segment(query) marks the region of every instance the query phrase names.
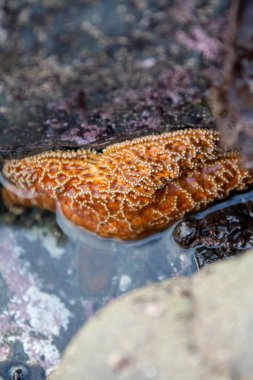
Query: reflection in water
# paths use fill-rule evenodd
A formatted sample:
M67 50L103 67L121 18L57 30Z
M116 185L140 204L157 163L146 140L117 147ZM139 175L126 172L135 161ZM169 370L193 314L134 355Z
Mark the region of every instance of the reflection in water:
M198 269L194 257L194 249L183 249L176 244L172 235L174 227L154 236L139 241L123 242L115 240L106 240L98 237L75 226L63 217L59 209L57 213L57 225L54 214L36 209L29 210L17 217L2 208L0 216L0 328L2 335L0 342L0 356L2 360L18 358L24 362L34 361L48 370L56 365L64 348L80 326L92 316L96 311L123 294L141 286L173 277L191 274ZM253 193L249 192L230 199L195 216L199 218L218 209L253 198Z
M100 262L104 262L106 257L107 261L111 262L111 257L127 257L128 260L133 260L137 259L144 262L148 259L156 261L158 255L167 258L170 268L170 272L166 274L171 277L190 274L196 270L192 265L189 255L175 243L172 235L173 227L161 233L156 234L150 237L140 240L124 242L116 239L103 239L88 231L76 226L64 216L59 207L58 206L57 215L57 221L59 225L69 239L74 245L79 252L87 252Z

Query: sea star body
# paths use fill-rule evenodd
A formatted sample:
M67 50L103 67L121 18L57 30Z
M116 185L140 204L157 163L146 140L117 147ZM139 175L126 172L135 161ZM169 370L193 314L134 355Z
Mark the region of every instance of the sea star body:
M63 214L75 224L106 238L118 238L124 240L139 239L164 229L187 214L199 210L214 201L228 196L230 191L245 189L253 180L248 171L240 166L238 154L220 151L217 145L219 137L216 132L202 129L191 130L186 129L178 131L140 138L113 145L99 153L85 150L48 152L19 160L11 160L4 163L3 171L5 178L18 189L19 193L4 189L4 198L7 205L37 206L54 210L56 202L60 206ZM25 197L26 191L30 198Z

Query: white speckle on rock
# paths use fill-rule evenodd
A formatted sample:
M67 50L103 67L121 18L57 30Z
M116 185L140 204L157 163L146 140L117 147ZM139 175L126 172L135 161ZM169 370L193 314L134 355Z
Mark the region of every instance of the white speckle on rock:
M129 288L132 282L131 278L127 275L122 275L120 279L119 286L121 292L126 292Z
M156 59L154 57L151 57L147 58L139 62L138 65L141 68L148 69L153 67L156 63Z
M145 312L147 316L156 318L161 316L165 310L164 304L160 302L148 302L145 308Z
M27 313L30 318L30 324L33 330L46 336L51 335L57 336L60 332L61 327L66 330L68 325L71 314L61 301L57 296L45 293L41 291L35 287L30 287L24 296L24 300L27 300Z
M57 259L61 258L64 253L64 249L63 248L58 246L56 237L53 234L49 233L48 229L35 226L30 229L26 235L27 239L30 241L36 241L40 236L42 245L44 246L49 253L51 257Z
M56 239L53 235L49 234L48 234L46 239L43 240L43 246L47 249L50 254L51 257L54 258L58 259L61 258L64 253L64 249L63 248L58 246L57 243Z

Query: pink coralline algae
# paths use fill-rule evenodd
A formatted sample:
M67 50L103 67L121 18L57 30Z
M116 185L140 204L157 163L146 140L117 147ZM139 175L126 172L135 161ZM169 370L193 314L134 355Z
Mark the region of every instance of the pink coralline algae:
M9 300L3 311L0 315L0 328L1 332L0 349L0 353L1 361L8 360L12 344L17 339L22 341L24 351L28 353L30 361L38 362L47 368L54 367L60 359L60 354L54 343L54 339L59 336L61 329L67 330L71 313L57 296L43 291L39 280L36 276L32 274L28 263L21 261L22 250L15 239L15 235L10 229L1 227L0 232L0 266L2 276L6 283L9 293ZM43 360L39 360L43 357Z
M177 38L178 42L184 45L189 50L193 49L197 51L202 54L207 60L211 61L216 60L222 46L221 42L218 41L217 38L210 37L205 31L198 26L194 26L189 34L185 32L186 31L181 30L177 32Z

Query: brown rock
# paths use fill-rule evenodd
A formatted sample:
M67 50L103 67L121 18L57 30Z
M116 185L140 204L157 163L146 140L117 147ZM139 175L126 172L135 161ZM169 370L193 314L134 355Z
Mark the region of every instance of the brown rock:
M234 0L234 10L230 24L230 39L228 42L228 52L225 66L226 72L223 83L214 91L214 95L212 107L218 123L218 127L221 132L223 145L231 147L235 149L240 149L244 161L251 169L253 166L253 104L252 79L253 71L252 67L253 59L253 28L252 24L253 10L253 2L249 0Z

